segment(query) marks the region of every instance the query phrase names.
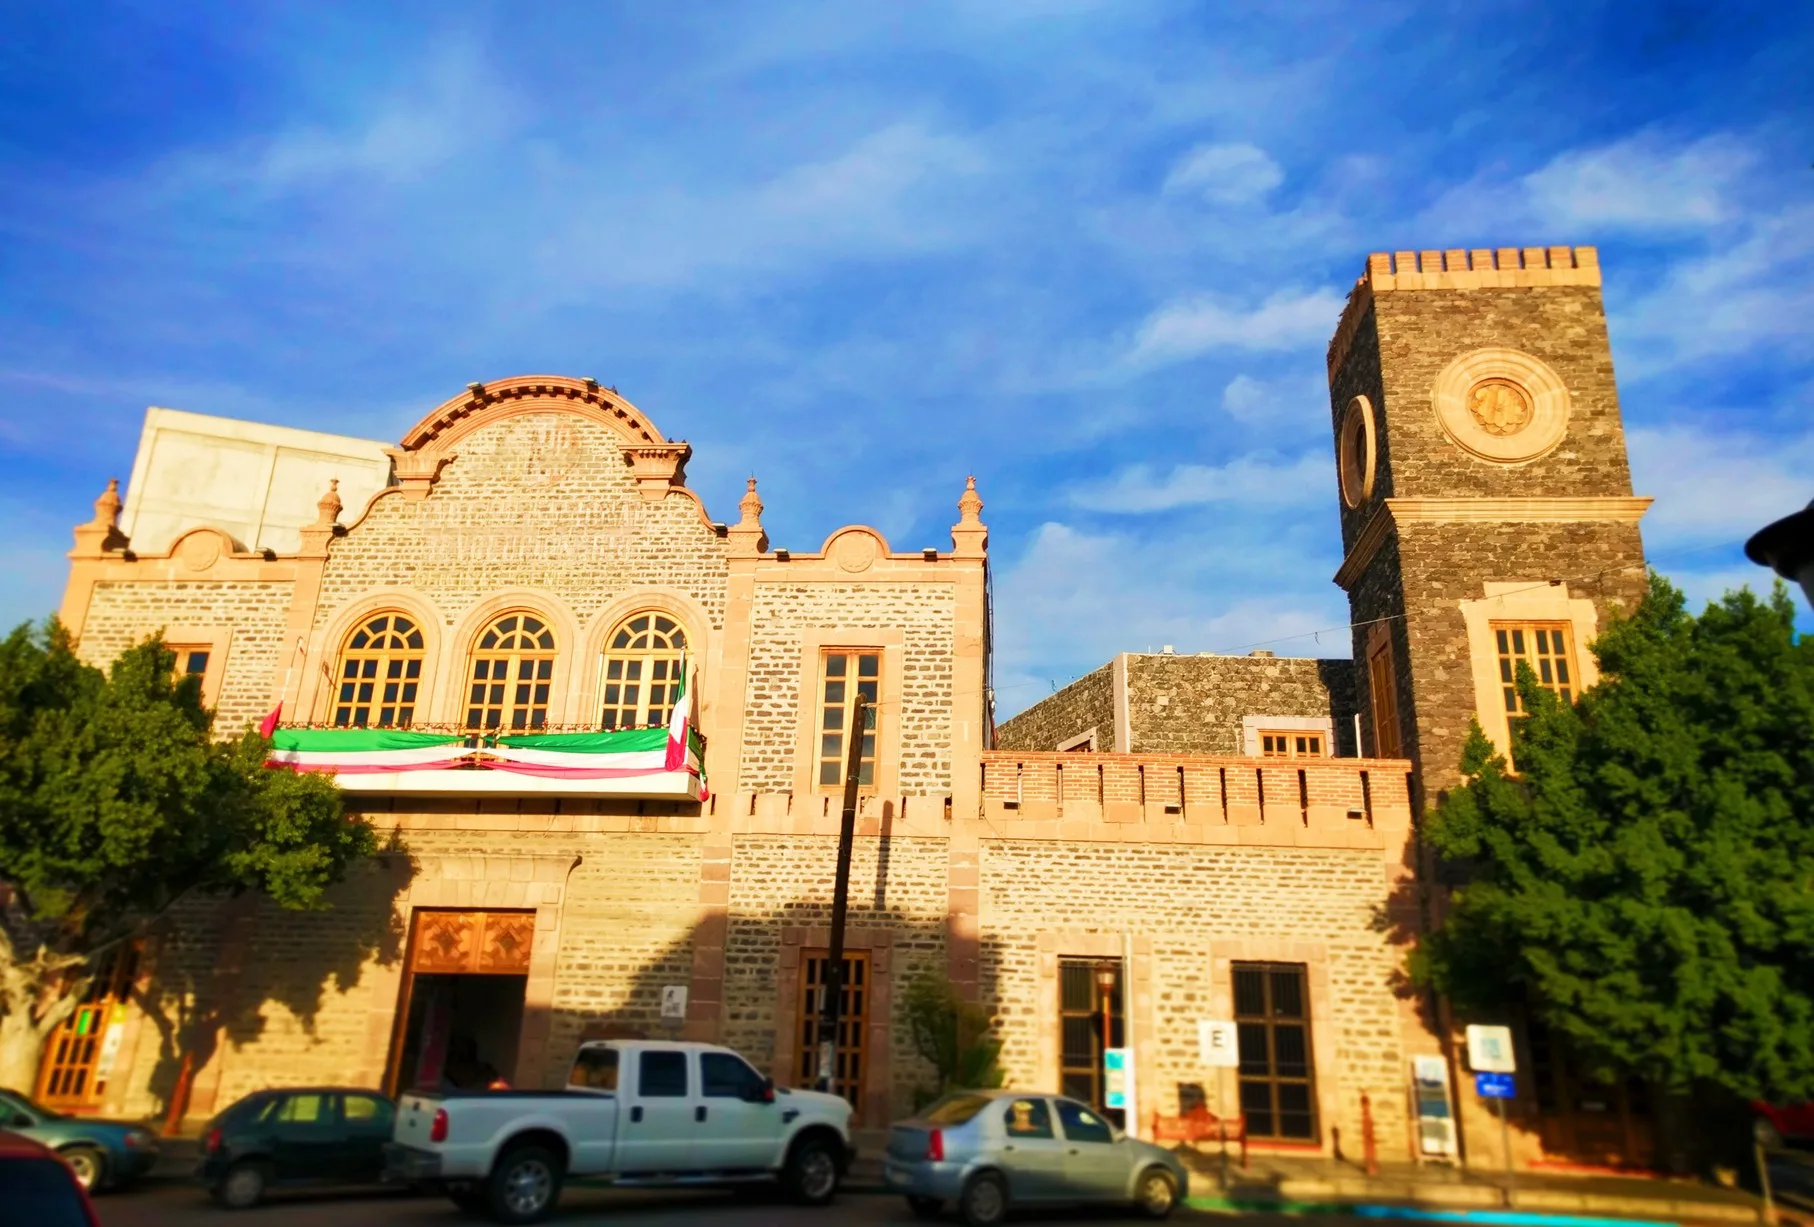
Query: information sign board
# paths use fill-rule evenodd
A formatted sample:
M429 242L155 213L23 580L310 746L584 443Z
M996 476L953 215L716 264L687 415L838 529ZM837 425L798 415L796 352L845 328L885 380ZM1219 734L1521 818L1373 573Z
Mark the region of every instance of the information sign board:
M1511 1031L1508 1026L1471 1024L1466 1029L1469 1064L1472 1071L1478 1073L1515 1073L1516 1067Z

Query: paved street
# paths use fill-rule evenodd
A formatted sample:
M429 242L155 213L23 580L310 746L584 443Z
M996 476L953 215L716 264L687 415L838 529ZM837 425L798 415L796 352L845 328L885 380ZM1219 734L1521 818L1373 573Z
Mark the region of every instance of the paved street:
M216 1224L220 1227L465 1227L479 1221L465 1217L444 1199L406 1196L296 1196L277 1200L246 1213L218 1209L201 1190L176 1183L160 1183L97 1199L96 1206L103 1227L170 1227ZM849 1193L824 1210L801 1209L772 1193L621 1191L569 1188L552 1223L574 1226L609 1223L612 1227L674 1227L699 1222L715 1227L754 1227L785 1222L792 1227L839 1227L918 1223L898 1196ZM1048 1216L1015 1218L1020 1223L1056 1222L1087 1227L1114 1227L1151 1221L1113 1212L1063 1211ZM1173 1221L1204 1220L1204 1216L1181 1210Z

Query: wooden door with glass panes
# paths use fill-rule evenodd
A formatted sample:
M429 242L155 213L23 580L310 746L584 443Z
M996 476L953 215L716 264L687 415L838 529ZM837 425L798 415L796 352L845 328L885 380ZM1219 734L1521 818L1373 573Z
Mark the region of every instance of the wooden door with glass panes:
M847 951L844 956L833 1092L853 1105L852 1124L861 1123L863 1108L863 1083L867 1060L868 1008L870 993L870 968L868 951ZM826 974L830 964L829 952L822 950L802 953L796 1033L794 1086L813 1089L819 1086L819 1050L822 1039L822 1015Z
M104 956L85 995L72 1014L50 1034L42 1061L36 1097L43 1106L60 1111L79 1112L96 1108L102 1101L120 1045L129 993L138 967L138 952L130 946L118 948Z

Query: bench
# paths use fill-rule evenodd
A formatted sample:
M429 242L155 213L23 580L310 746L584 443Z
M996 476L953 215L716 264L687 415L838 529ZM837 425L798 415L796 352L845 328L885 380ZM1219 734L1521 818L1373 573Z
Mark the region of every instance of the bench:
M1152 1119L1151 1140L1155 1142L1184 1142L1194 1147L1204 1142L1240 1142L1241 1168L1246 1169L1248 1164L1247 1139L1244 1116L1237 1116L1231 1120L1225 1120L1212 1113L1205 1104L1199 1103L1177 1116L1164 1116L1155 1112Z

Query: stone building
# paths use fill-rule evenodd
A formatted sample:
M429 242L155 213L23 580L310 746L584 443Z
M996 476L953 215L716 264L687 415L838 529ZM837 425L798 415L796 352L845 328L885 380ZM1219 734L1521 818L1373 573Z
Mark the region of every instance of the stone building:
M730 1043L785 1085L808 1078L832 896L840 778L853 687L875 699L853 866L841 1086L870 1128L909 1109L931 1079L902 1016L905 986L925 974L991 1007L1010 1085L1065 1091L1110 1109L1104 1048L1131 1052L1128 1118L1137 1128L1196 1103L1245 1112L1255 1145L1326 1154L1374 1121L1385 1155L1428 1155L1452 1146L1447 1125L1418 1119L1462 1081L1448 1020L1402 989L1403 953L1419 927L1412 802L1443 783L1468 714L1496 697L1492 637L1513 617L1585 684L1584 646L1638 548L1591 249L1372 258L1329 351L1345 532L1360 662L1126 654L991 732L987 531L974 482L960 494L949 548L898 550L870 527L838 527L811 553L771 545L753 479L732 522L715 522L684 480L689 450L596 380L536 376L476 384L432 410L395 446L153 410L124 501L111 486L77 536L61 616L92 662L160 630L230 733L279 709L279 757L331 760L350 805L393 840L316 914L281 913L256 899L194 902L122 960L47 1056L39 1092L72 1110L201 1118L259 1085L326 1080L392 1088L493 1069L519 1085L555 1085L586 1036L675 1034ZM703 742L637 770L571 766L577 751L660 743L678 705ZM1245 1064L1226 1073L1205 1065L1199 1023L1236 1021ZM1413 1094L1413 1065L1436 1086Z

